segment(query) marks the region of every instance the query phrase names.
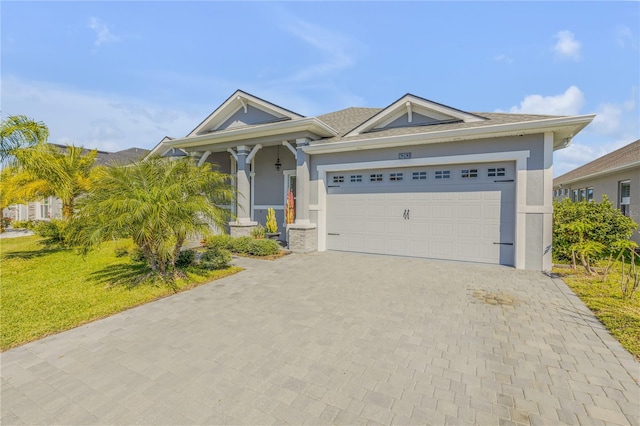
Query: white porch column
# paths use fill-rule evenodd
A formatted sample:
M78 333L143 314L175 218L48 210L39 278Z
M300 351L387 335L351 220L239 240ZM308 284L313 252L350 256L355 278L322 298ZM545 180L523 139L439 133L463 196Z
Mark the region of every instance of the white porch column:
M246 163L246 159L250 151L247 146L242 145L237 147L237 176L236 180L237 184L237 222L240 224L250 224L251 220L251 208L250 201L251 197L250 174L250 165Z
M308 155L301 148L309 144L309 139L305 138L301 139L296 139L297 157L296 180L296 213L295 224L305 225L310 223L309 216L309 183L310 177Z

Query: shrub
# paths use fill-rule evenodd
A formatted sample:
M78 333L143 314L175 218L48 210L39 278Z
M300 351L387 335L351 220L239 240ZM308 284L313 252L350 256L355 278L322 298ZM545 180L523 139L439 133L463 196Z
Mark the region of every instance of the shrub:
M206 269L221 269L225 268L229 266L232 259L231 253L228 249L217 248L210 248L205 251L202 256L199 263L199 267Z
M28 227L28 221L13 221L12 226L15 229L27 229Z
M247 253L254 256L267 256L276 254L279 252L280 248L279 244L275 240L267 239L263 239L261 240L254 240L250 242L249 247Z
M270 234L274 234L277 233L278 227L275 212L276 211L272 208L268 208L267 212L266 223L266 232Z
M602 202L586 201L575 203L568 199L554 203L553 224L553 255L556 260L572 260L575 254L579 256L581 261L587 270L590 271L590 265L593 261L605 258L618 242L626 240L631 236L638 225L631 219L625 216L604 196Z
M251 236L255 239L261 239L265 238L266 233L265 228L261 225L259 224L251 230Z
M62 220L54 220L48 221L41 221L37 222L33 228L33 231L38 235L45 238L42 242L47 245L64 244L65 240L66 223Z
M3 229L9 227L11 224L13 220L11 217L2 217L2 227Z
M231 245L230 250L235 253L244 254L249 254L250 249L252 241L255 241L250 237L244 236L242 237L234 238Z
M184 268L190 266L194 263L195 259L195 250L191 249L182 250L178 255L175 261L175 266L178 268Z
M204 246L209 249L216 248L220 248L230 250L232 245L233 239L230 235L225 234L222 234L209 237L204 240Z

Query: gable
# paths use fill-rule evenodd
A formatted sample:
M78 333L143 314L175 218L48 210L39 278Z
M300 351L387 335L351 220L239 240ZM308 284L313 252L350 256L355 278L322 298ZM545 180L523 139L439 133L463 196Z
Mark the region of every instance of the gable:
M287 118L278 113L278 115L263 110L250 105L245 109L241 107L224 122L215 128L215 130L221 130L235 128L250 125L262 124L270 122L279 121Z
M407 94L346 134L345 136L352 136L373 131L379 131L392 128L422 126L456 122L474 122L485 121L485 118L422 98L409 94Z
M217 131L236 128L246 126L264 124L272 122L304 118L303 116L245 92L238 90L195 128L187 137L197 136Z

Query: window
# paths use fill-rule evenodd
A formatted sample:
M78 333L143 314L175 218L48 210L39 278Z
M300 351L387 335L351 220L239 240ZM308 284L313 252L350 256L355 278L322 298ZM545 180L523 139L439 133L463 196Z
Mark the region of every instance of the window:
M569 195L569 188L565 188L564 191L564 195L568 197Z
M585 201L586 199L586 189L584 188L582 189L580 189L579 196L579 201Z
M577 202L578 200L578 191L579 190L575 189L573 190L572 191L572 195L571 199L573 202Z
M435 179L449 179L450 177L450 171L436 171L435 174Z
M362 175L351 175L350 177L350 181L353 182L362 182Z
M390 181L402 181L403 179L403 173L390 173Z
M586 200L589 201L593 201L594 192L593 191L593 187L588 187L586 190Z
M370 182L379 182L383 181L383 175L381 174L371 174L370 177Z
M488 171L488 176L491 177L503 177L506 175L505 168L489 168Z
M344 176L340 175L342 176L333 176L333 183L343 183L344 181Z
M420 171L418 172L413 172L413 180L426 180L427 176L427 172L425 171Z
M619 182L619 207L621 212L626 216L630 216L630 181L628 180Z
M40 202L40 217L44 219L45 218L49 218L49 199L47 198Z
M461 175L462 178L475 178L478 176L478 172L477 169L470 169L466 170L462 170Z

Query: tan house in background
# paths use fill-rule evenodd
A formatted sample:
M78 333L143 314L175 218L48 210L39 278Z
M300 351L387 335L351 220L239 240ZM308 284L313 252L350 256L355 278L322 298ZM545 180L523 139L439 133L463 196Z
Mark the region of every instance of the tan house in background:
M554 179L554 198L560 200L568 198L575 202L580 201L602 200L603 195L607 195L610 201L627 216L640 224L640 139L615 151L610 153ZM640 232L637 230L631 238L640 245Z

